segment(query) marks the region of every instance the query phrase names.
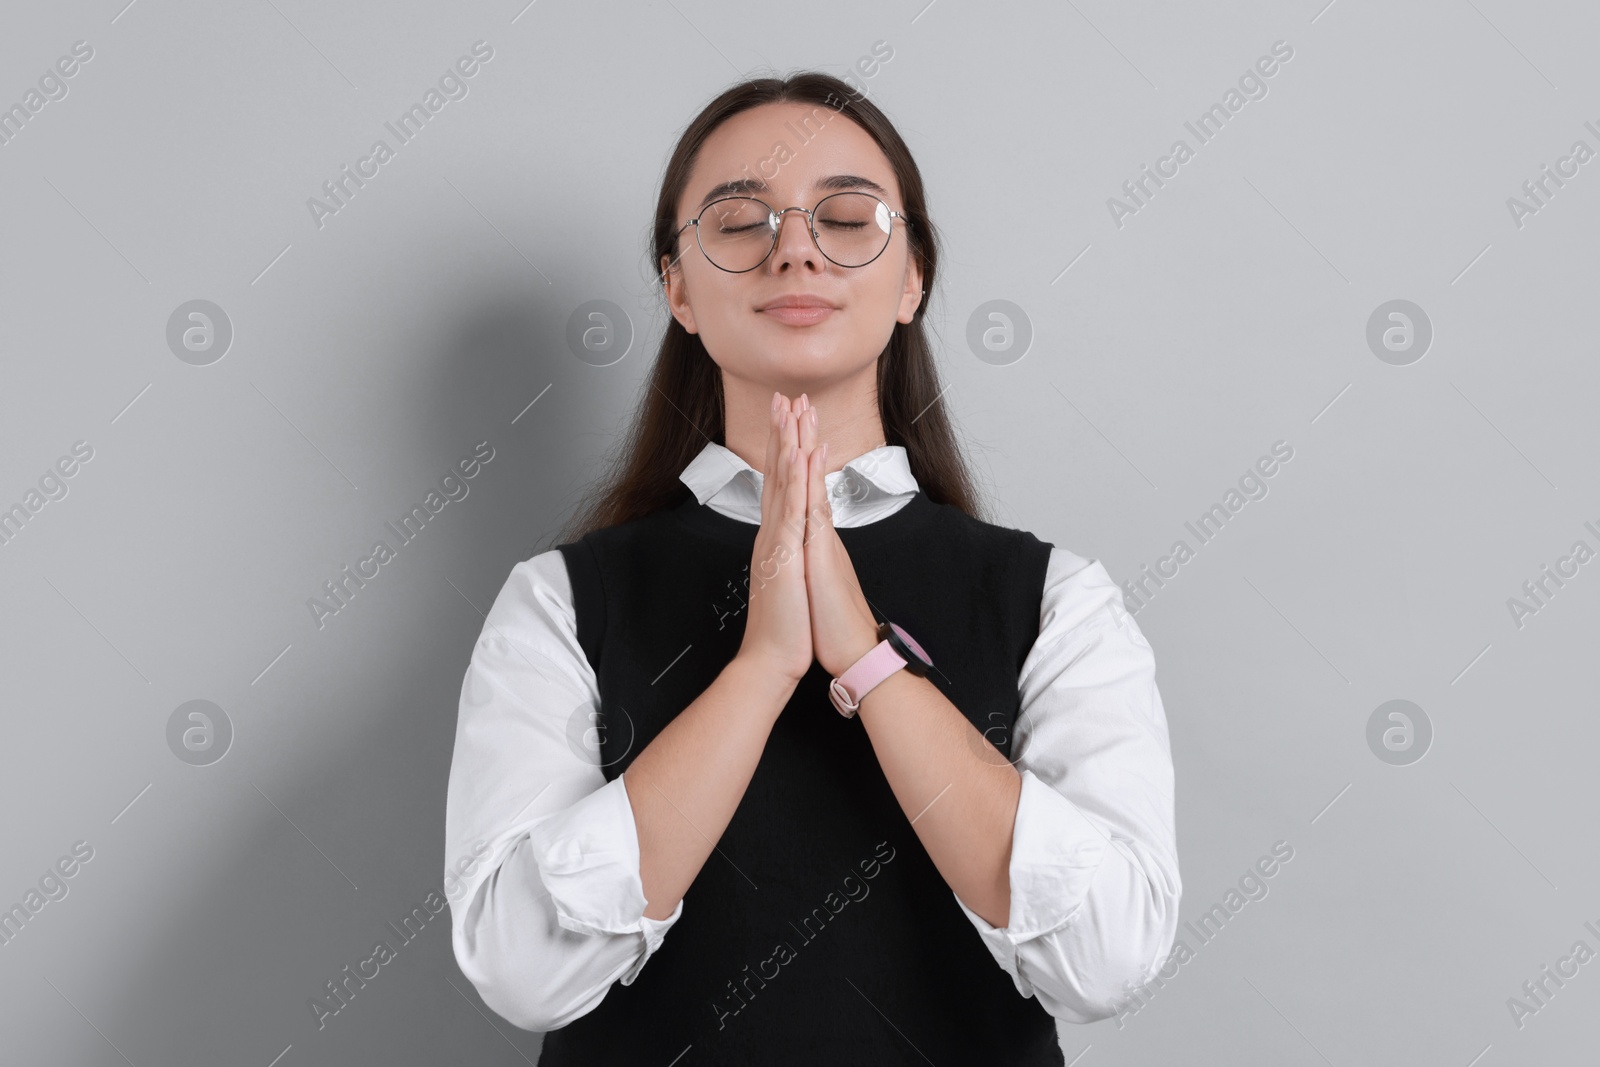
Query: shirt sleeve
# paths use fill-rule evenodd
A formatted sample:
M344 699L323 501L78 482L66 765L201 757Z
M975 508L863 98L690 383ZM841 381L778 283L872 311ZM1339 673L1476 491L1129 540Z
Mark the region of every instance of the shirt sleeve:
M1153 653L1102 564L1053 546L1042 599L1040 633L1018 676L1021 708L1013 733L1012 757L1022 779L1009 866L1011 893L1008 927L996 928L955 898L1021 996L1036 996L1051 1015L1066 1022L1086 1023L1116 1014L1132 989L1148 981L1169 954L1176 936L1181 888L1175 844L1174 779L1166 717L1156 684Z
M453 952L460 968L489 1006L520 1028L544 1031L560 1028L598 1005L615 980L630 985L682 912L683 902L663 921L645 917L636 825L622 776L606 780L594 720L599 701L597 679L578 641L570 580L563 555L555 548L516 565L489 611L463 679L447 793L445 891L451 907Z

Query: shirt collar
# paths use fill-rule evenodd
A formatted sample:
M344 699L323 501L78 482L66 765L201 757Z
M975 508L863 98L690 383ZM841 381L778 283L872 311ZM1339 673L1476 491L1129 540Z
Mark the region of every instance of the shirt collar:
M884 445L855 457L838 470L824 476L836 520L846 518L851 512L875 505L890 497L911 497L920 487L911 472L905 447L897 445ZM708 442L679 476L701 504L716 504L719 510L738 513L753 522L760 522L760 503L764 476L731 450L715 442Z

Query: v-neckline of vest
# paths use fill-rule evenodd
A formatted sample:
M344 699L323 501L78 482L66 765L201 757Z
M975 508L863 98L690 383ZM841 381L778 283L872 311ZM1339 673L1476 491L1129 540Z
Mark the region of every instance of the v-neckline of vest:
M837 532L847 548L873 548L925 528L939 508L920 488L909 501L894 513L870 523L838 528ZM752 545L760 525L725 515L706 504L700 503L691 493L683 502L673 508L673 514L684 527L728 544L744 547Z

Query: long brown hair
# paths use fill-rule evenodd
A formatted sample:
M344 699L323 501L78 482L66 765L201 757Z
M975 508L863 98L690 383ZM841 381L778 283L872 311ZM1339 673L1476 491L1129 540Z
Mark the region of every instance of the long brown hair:
M721 371L698 338L669 315L645 395L605 478L586 497L560 539L571 542L594 530L633 521L681 502L689 491L678 476L709 440L724 445L724 397ZM910 252L921 264L925 290L934 291L939 238L927 211L923 183L917 165L896 129L877 106L842 80L824 73L806 70L783 78L764 77L744 81L719 94L689 124L672 153L661 184L653 230L653 263L676 262L679 201L701 146L722 122L743 111L768 103L805 102L848 115L878 144L894 170L902 193ZM905 447L912 472L927 498L981 518L974 484L940 396L941 386L923 324L926 296L909 324L897 322L877 365L878 406L886 443Z

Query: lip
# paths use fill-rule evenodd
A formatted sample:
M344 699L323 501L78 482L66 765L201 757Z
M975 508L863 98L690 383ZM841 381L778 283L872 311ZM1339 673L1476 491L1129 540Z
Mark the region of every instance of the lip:
M830 316L838 307L822 297L809 294L795 294L778 298L760 307L758 311L786 324L800 326L817 324Z

